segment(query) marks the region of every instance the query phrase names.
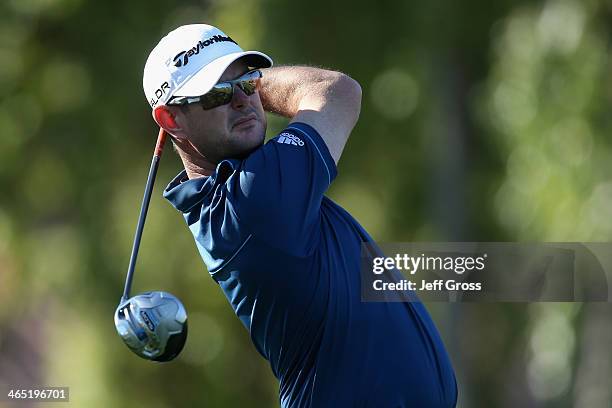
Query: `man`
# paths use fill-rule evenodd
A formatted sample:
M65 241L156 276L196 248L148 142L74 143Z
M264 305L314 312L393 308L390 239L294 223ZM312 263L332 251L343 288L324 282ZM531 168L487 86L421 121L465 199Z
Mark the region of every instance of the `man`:
M336 165L360 112L361 89L357 82L342 73L307 67L270 68L273 60L256 51L245 52L229 37L215 27L204 25L181 26L164 37L151 53L145 66L143 84L155 121L171 135L185 168L168 186L163 195L182 212L211 276L221 287L238 317L248 330L256 349L267 359L280 383L280 403L282 407L453 407L456 403L457 394L454 374L440 337L424 307L419 302L405 303L362 302L360 296L360 250L363 242L373 242L365 230L346 211L323 195L337 174ZM265 145L266 110L290 118L289 126Z

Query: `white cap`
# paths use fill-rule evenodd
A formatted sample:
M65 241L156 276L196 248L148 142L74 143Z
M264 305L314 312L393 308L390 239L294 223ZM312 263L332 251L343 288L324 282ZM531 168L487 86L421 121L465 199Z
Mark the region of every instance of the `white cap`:
M255 68L266 68L272 66L273 62L269 56L257 51L243 51L236 42L217 28L206 24L193 24L178 27L163 37L149 55L144 68L143 79L143 88L148 101L152 108L161 105L165 105L172 96L198 96L206 93L216 84L227 67L238 58L244 57L248 66Z

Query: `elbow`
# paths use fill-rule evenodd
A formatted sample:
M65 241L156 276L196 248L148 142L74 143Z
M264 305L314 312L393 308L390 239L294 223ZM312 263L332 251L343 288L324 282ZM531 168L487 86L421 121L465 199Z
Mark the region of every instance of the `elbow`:
M360 113L362 96L362 89L360 85L356 80L345 74L339 73L338 78L335 82L336 86L335 92L338 98L342 99L343 103L347 109L353 112L355 116L355 120L357 119Z
M339 76L336 82L340 93L348 99L354 100L360 104L362 96L362 89L360 85L356 80L345 74L339 73Z

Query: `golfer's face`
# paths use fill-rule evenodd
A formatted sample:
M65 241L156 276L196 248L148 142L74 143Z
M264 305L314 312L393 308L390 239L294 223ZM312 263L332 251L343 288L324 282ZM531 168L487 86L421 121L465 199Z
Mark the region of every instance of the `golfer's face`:
M236 84L233 89L233 96L230 103L206 111L198 104L189 105L186 112L189 133L190 137L200 152L215 162L228 158L244 158L263 143L266 127L266 119L258 91L248 97ZM221 82L237 78L249 71L247 65L241 61L236 61L228 67L219 80Z

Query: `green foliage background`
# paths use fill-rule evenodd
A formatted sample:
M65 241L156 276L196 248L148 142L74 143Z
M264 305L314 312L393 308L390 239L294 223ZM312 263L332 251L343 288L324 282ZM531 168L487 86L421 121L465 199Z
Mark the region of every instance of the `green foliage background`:
M361 82L364 97L361 118L347 145L330 196L348 209L380 241L610 241L612 236L611 41L612 2L608 0L486 1L481 0L412 2L399 0L294 2L277 0L160 1L4 0L0 5L0 384L70 386L71 406L228 407L265 407L277 405L277 382L206 271L182 218L161 196L162 187L182 168L177 156L168 148L160 169L141 248L134 291L163 289L180 296L189 311L190 337L182 357L167 365L151 364L132 355L117 337L111 318L121 293L137 216L156 133L141 86L142 67L148 53L162 35L180 24L206 22L219 26L245 48L259 49L272 56L277 64L308 64L342 70ZM461 407L609 407L612 400L612 308L607 304L431 304L431 310L457 369ZM271 118L269 135L283 126L283 119Z

